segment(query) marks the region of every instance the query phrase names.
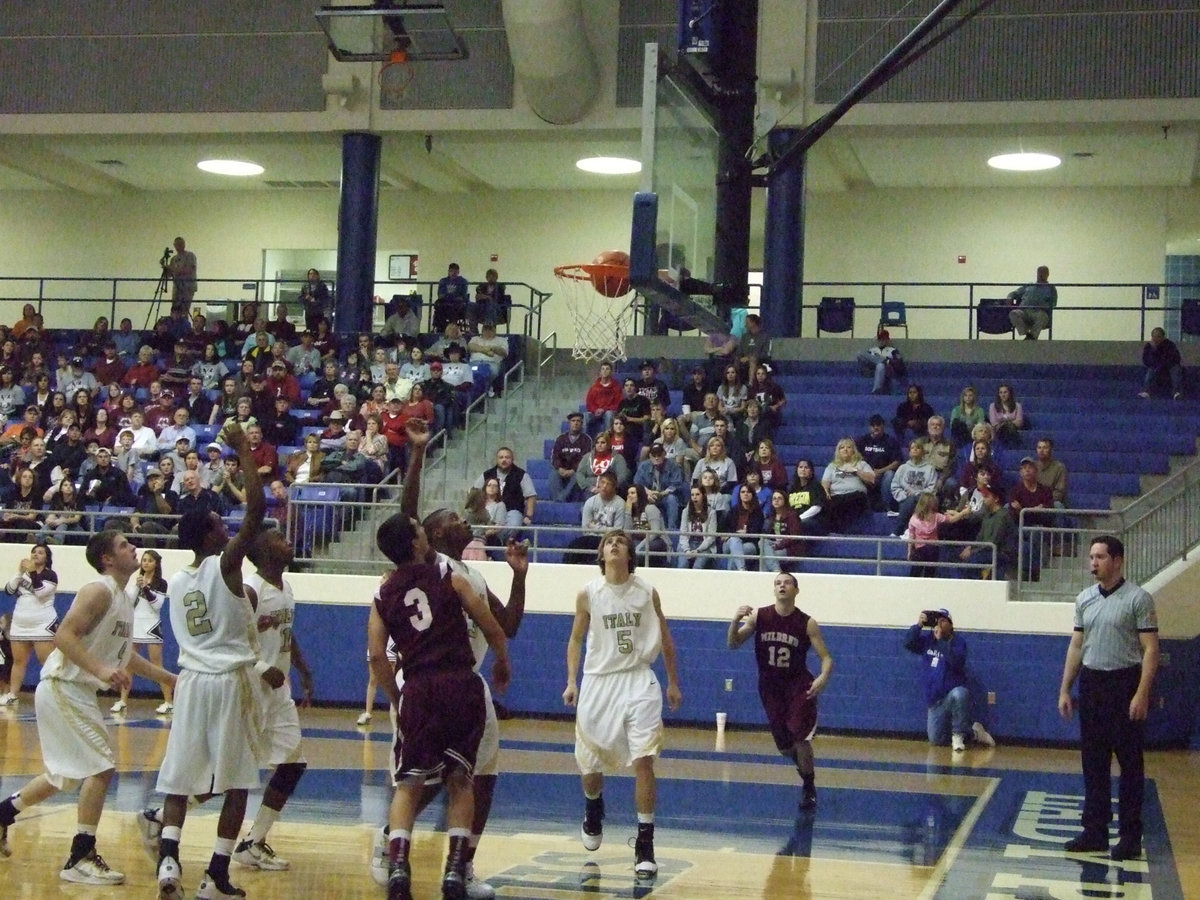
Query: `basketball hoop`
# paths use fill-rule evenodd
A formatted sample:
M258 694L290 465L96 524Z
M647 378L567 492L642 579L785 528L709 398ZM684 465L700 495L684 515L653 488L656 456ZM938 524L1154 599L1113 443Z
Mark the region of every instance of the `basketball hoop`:
M405 51L398 50L392 52L388 61L381 66L378 75L381 105L393 108L399 106L415 75Z
M621 361L626 359L625 340L633 319L634 302L636 298L629 285L629 265L618 262L599 262L559 266L554 270L575 322L576 334L571 357L591 363Z

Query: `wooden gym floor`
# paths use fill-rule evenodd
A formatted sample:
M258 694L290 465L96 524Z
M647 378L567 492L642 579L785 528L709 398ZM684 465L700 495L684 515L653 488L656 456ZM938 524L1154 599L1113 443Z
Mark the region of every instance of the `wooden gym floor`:
M607 781L604 845L591 854L577 840L583 801L574 764L571 723L512 720L502 723L503 766L492 817L476 860L477 871L504 897L534 900L635 897L688 898L1011 898L1076 897L1179 898L1200 895L1200 754L1183 751L1150 753L1147 762L1146 857L1117 865L1102 854L1067 855L1061 846L1078 828L1082 783L1075 751L1003 747L957 754L916 741L821 736L817 740L819 808L813 815L799 815L796 772L776 756L764 732L731 732L719 743L711 729L669 729L667 751L660 763L656 848L660 871L654 883L635 883L629 841L635 833L631 778ZM384 772L388 756L387 715L377 714L370 729L353 726L357 710L302 710L308 772L268 840L293 865L289 872L267 873L234 868L233 879L252 898L350 898L383 896L366 871L373 829L384 820L390 792ZM98 836L99 852L128 878L124 887L96 888L63 885L58 878L75 826L73 794L25 812L10 831L13 856L0 862L4 898L154 896L155 870L141 848L133 818L138 809L158 803L153 787L170 723L153 715L154 700L135 700L128 714L110 724L120 760ZM41 770L31 694L25 693L17 710L0 710L0 788L7 796ZM444 845L439 802L421 817L415 848L415 896L437 897ZM215 834L217 806L211 803L190 813L183 836L184 883L190 897L200 880ZM260 796L252 795L248 823Z

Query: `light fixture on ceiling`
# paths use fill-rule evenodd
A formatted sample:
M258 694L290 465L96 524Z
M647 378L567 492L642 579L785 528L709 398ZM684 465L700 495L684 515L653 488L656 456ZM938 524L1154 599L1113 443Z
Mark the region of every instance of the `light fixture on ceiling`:
M203 171L214 174L229 176L244 177L258 175L264 172L263 166L249 161L228 159L206 159L197 163L197 167Z
M988 158L988 165L993 168L1009 171L1018 171L1022 172L1041 171L1056 168L1061 164L1062 160L1058 157L1051 154L1021 151L1023 152L1001 154Z
M624 157L597 156L580 159L576 163L576 167L583 171L595 174L610 175L623 175L639 173L642 169L641 161Z

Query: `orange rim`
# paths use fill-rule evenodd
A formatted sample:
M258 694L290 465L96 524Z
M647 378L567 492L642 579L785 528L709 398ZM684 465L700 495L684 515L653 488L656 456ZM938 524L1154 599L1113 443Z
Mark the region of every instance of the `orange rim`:
M581 281L591 281L597 277L606 279L615 278L628 280L630 267L616 264L603 264L589 263L587 264L573 264L555 267L554 272L557 277Z

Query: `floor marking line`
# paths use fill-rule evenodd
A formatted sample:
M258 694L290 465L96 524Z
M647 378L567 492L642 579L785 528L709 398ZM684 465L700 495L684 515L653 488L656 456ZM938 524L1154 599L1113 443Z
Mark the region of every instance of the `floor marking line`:
M918 900L932 900L941 886L986 807L1001 783L1001 778L993 778L963 818L931 874L925 888L918 896Z

